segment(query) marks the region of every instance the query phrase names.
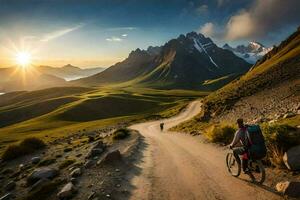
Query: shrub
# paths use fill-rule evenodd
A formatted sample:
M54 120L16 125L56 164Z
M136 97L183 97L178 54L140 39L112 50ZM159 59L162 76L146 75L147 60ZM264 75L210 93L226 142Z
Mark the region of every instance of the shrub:
M262 130L267 143L267 145L274 145L278 147L282 148L283 151L287 151L290 148L299 144L300 144L300 135L295 128L285 124L278 125L278 124L271 125L265 124L262 125Z
M124 139L130 135L130 130L126 128L122 128L120 129L119 129L115 131L114 131L112 136L114 140L119 140Z
M264 135L265 138L268 151L267 159L271 164L275 166L280 167L284 166L284 163L282 159L284 154L288 149L292 147L300 144L300 135L295 128L285 124L277 124L271 125L267 124L263 124L262 127L262 131Z
M233 126L227 125L214 125L207 129L207 130L205 133L205 135L208 139L209 141L214 142L228 144L232 141L233 137L234 137L235 129Z
M6 161L14 159L21 156L29 154L41 149L45 148L46 144L41 140L37 138L35 138L31 137L33 138L28 138L23 140L21 143L8 146L7 148L2 155L2 159Z
M20 146L23 146L25 148L29 148L33 150L34 149L43 149L46 145L42 140L34 137L30 137L32 138L27 138L23 140L20 144Z

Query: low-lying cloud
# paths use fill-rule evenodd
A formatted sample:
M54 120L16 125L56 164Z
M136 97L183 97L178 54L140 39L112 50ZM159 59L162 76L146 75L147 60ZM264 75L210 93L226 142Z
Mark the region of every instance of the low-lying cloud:
M266 35L271 32L278 31L288 26L298 24L299 26L300 18L300 14L299 10L300 6L300 0L255 0L251 7L249 9L241 10L235 15L231 17L226 25L226 30L224 35L226 39L233 40L243 39L250 38L257 38L262 37Z

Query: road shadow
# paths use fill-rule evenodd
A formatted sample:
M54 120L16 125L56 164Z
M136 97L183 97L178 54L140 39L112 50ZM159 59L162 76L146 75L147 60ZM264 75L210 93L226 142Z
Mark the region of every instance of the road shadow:
M238 177L238 179L245 182L250 185L259 189L266 190L264 191L270 192L280 197L284 197L279 193L273 188L263 184L256 183L250 180L245 179L245 178ZM250 179L250 177L246 177L248 178Z
M145 141L145 137L141 135L140 137L137 145L133 151L131 155L126 158L127 162L127 170L126 174L123 178L123 180L121 184L123 189L122 190L121 194L117 194L115 199L119 199L126 200L130 199L132 193L137 187L132 184L132 180L136 177L141 175L143 169L139 166L143 164L144 163L145 151L148 147L149 146Z

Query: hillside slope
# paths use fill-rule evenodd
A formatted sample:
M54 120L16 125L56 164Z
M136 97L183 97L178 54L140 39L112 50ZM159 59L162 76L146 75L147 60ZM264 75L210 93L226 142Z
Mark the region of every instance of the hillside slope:
M282 110L286 112L291 111L296 112L299 106L300 98L299 100L300 68L300 30L298 27L298 30L285 40L277 47L275 47L260 60L255 65L250 71L237 80L229 84L205 98L204 105L204 117L208 118L220 115L232 111L232 107L237 107L236 104L240 99L244 99L245 105L240 105L238 109L240 111L244 109L256 110L258 116L266 117L267 115L276 114L273 112L279 111L277 107L281 105L287 107ZM255 99L255 94L262 98L256 100L256 104L263 104L270 110L266 112L260 112L258 107L253 105L247 106L247 100L245 103L245 98L250 98ZM248 119L253 113L248 113ZM243 115L241 111L239 115Z
M192 32L185 35L181 35L177 38L171 40L161 47L150 47L146 50L142 50L138 49L130 53L128 58L121 62L116 64L102 72L93 76L72 82L75 84L98 85L110 83L123 83L130 80L130 84L141 84L154 87L163 88L182 88L186 89L206 87L207 86L202 85L207 79L215 79L230 75L239 75L246 72L252 66L242 59L234 55L231 51L220 48L209 38L207 38L201 34Z

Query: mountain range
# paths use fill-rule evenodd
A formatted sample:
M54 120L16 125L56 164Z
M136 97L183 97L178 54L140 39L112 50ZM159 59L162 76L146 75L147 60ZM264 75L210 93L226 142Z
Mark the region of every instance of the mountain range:
M224 77L235 77L248 71L252 64L247 63L244 59L240 58L230 51L219 47L209 38L195 32L191 32L169 41L160 47L150 47L146 50L137 49L131 52L126 59L108 68L102 72L92 76L74 81L73 84L95 85L112 84L128 82L131 84L141 84L153 87L162 88L167 88L194 89L204 87L203 83L208 80L217 79Z
M226 49L231 51L236 55L239 57L243 58L243 59L252 64L253 64L271 50L272 50L273 47L266 47L262 44L257 42L249 42L247 46L243 45L239 45L235 47L235 48L226 43L223 47L223 49Z
M100 72L104 70L104 68L94 68L82 69L69 64L62 67L40 66L34 66L23 70L19 68L15 67L5 68L0 68L0 92L6 92L20 90L33 90L67 85L67 81L89 76Z

